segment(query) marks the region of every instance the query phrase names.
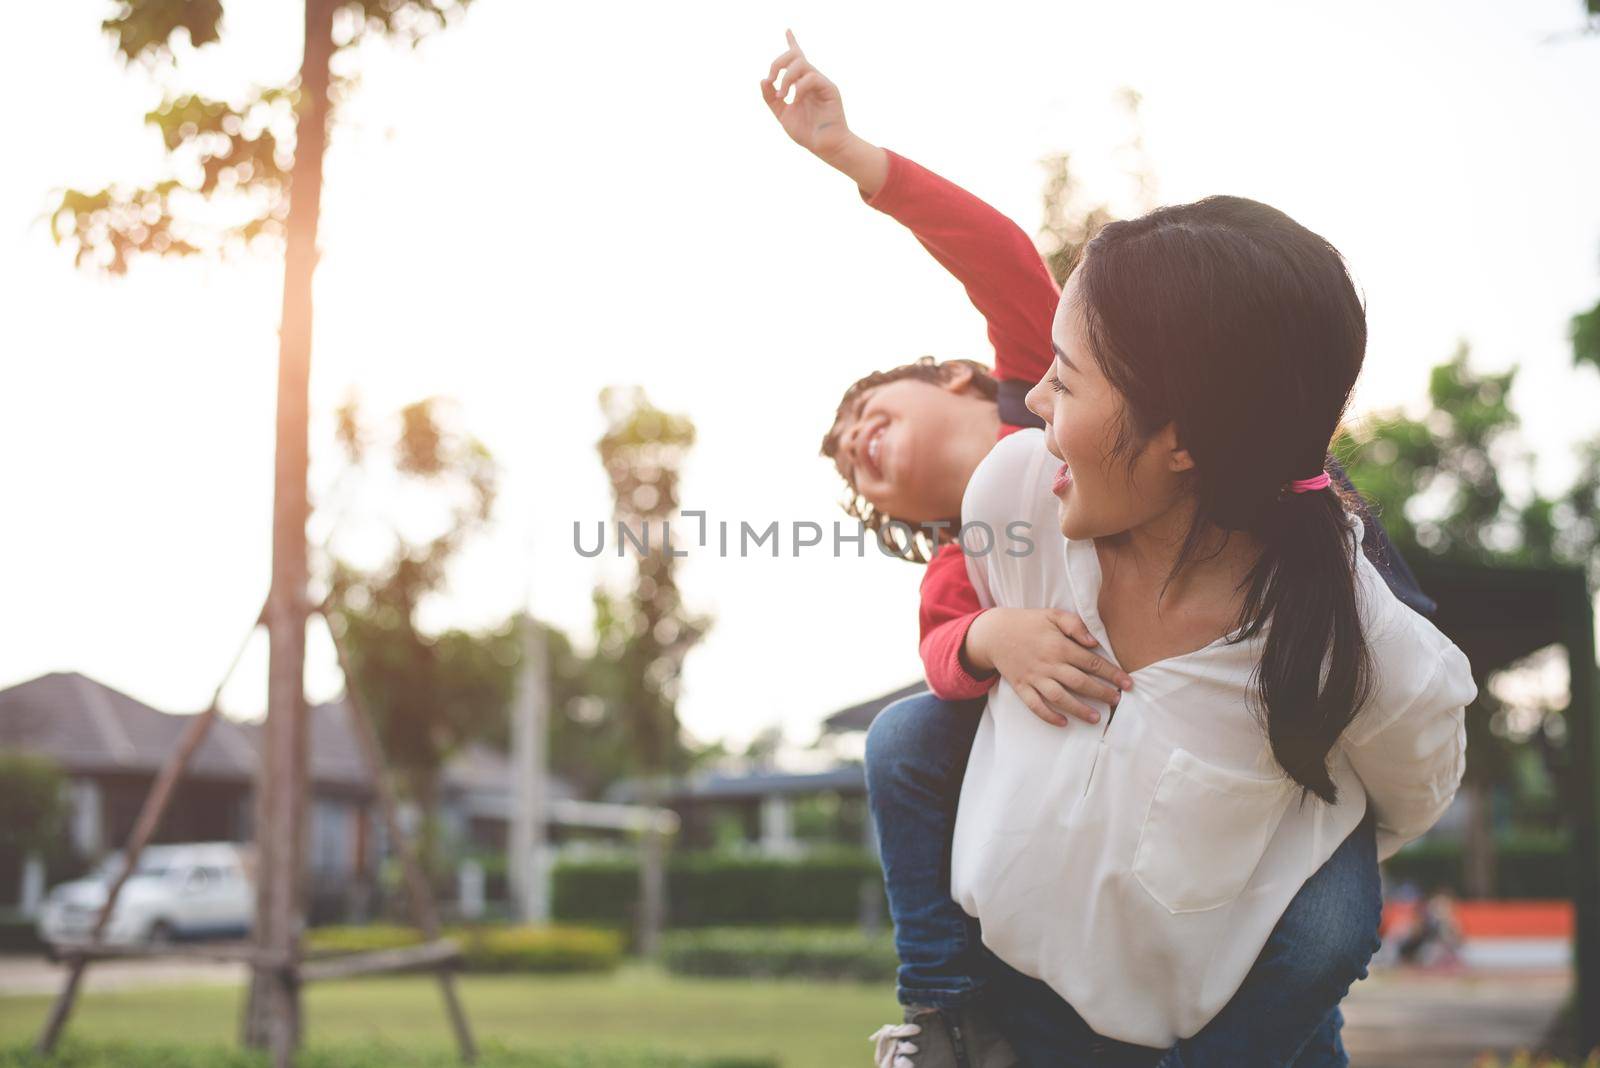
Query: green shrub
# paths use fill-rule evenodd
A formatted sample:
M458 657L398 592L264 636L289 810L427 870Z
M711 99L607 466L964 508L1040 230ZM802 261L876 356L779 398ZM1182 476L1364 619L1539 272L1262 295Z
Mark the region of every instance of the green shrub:
M267 1068L270 1059L263 1053L224 1046L66 1043L51 1058L40 1057L27 1047L0 1047L0 1068ZM777 1060L765 1057L694 1057L650 1051L608 1052L573 1050L558 1052L528 1052L491 1048L483 1050L476 1064L481 1068L780 1068ZM356 1046L311 1047L295 1058L299 1068L457 1068L460 1062L453 1052L420 1053L396 1046L376 1043Z
M42 953L47 948L43 940L39 938L34 920L13 912L0 909L0 953Z
M677 928L737 924L848 924L858 919L863 885L881 896L881 869L871 854L863 850L840 850L793 860L766 857L700 853L676 854L668 866L668 924ZM639 889L638 865L630 860L567 861L556 866L553 876L552 913L561 922L630 926Z
M30 852L47 856L57 852L65 839L65 830L70 810L66 792L67 780L56 763L49 758L9 749L0 751L0 811L5 813L5 820L0 822L0 855L17 862Z
M395 924L375 923L363 925L337 925L312 928L306 933L305 946L306 952L322 954L366 952L397 948L421 943L424 937L418 929Z
M898 963L891 935L868 936L855 929L827 928L711 928L668 932L662 939L662 963L669 972L682 975L733 977L790 977L879 981L894 979Z
M532 972L551 973L612 971L622 962L624 939L618 932L588 928L515 926L501 927L485 926L451 932L462 942L467 970L482 972Z
M464 969L475 972L524 972L537 973L602 972L616 969L623 957L623 938L618 932L593 928L476 925L447 928L443 934L461 945ZM315 928L307 934L307 950L318 953L344 953L374 951L416 945L424 940L418 929L389 924Z
M1501 898L1538 899L1571 898L1575 891L1569 840L1563 834L1537 834L1524 832L1496 836L1495 894ZM1423 840L1404 849L1385 863L1384 869L1391 884L1409 880L1425 888L1447 888L1459 896L1465 893L1465 870L1462 844L1457 839Z

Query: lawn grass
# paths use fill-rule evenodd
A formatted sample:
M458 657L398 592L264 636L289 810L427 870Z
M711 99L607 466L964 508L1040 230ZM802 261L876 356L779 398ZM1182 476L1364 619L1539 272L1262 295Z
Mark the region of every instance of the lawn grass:
M866 1036L883 1023L899 1020L892 985L779 980L693 979L669 976L652 967L636 965L602 976L471 975L459 977L464 1003L480 1042L507 1050L547 1053L574 1050L629 1052L644 1049L693 1056L768 1056L787 1068L837 1068L871 1059ZM450 1050L451 1039L436 985L428 976L400 976L317 984L307 991L307 1042L312 1048L372 1041L417 1052ZM82 997L68 1033L83 1042L118 1041L217 1045L235 1040L242 987L213 986L88 993ZM34 1038L52 999L44 996L0 997L0 1046L16 1046Z

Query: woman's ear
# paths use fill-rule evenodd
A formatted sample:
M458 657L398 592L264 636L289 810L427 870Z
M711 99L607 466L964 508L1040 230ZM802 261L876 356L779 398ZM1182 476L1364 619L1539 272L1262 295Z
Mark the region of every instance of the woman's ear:
M1158 434L1161 451L1166 457L1167 469L1173 472L1182 472L1192 470L1195 466L1193 458L1189 451L1182 446L1174 423L1169 422Z

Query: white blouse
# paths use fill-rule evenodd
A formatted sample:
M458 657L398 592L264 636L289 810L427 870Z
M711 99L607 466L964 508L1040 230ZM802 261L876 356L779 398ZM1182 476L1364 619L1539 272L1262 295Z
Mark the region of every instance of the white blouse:
M1429 828L1452 801L1465 767L1464 707L1477 696L1467 658L1435 628L1395 598L1372 564L1358 551L1358 592L1373 668L1373 695L1329 755L1337 805L1302 793L1277 765L1248 695L1264 636L1232 645L1224 641L1138 669L1114 716L1098 701L1101 723L1053 727L1036 718L1002 679L991 692L969 757L954 834L951 889L955 900L981 923L984 942L1012 967L1049 983L1099 1034L1158 1048L1199 1032L1237 990L1292 897L1374 806L1380 860ZM1051 482L1059 464L1044 448L1042 431L1026 430L1004 438L977 469L962 504L968 568L983 604L1074 611L1115 660L1098 608L1101 573L1093 542L1061 539ZM1014 536L1016 521L1029 523L1030 554ZM993 538L967 527L985 523Z

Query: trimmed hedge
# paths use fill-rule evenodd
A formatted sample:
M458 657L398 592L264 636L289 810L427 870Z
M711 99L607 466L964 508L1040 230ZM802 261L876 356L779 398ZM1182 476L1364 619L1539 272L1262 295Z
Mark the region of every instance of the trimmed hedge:
M267 1054L228 1046L204 1046L67 1042L51 1057L40 1057L29 1047L0 1047L0 1068L267 1068L270 1062ZM561 1052L517 1052L493 1048L482 1050L476 1064L481 1068L779 1068L779 1061L769 1057L691 1057L661 1052L596 1052L577 1049ZM311 1047L295 1057L300 1068L458 1068L459 1060L455 1053L418 1053L402 1047L385 1044L366 1045Z
M618 932L600 929L556 926L462 926L446 929L444 935L460 942L465 970L476 972L520 972L543 973L603 972L615 970L623 960L624 940ZM307 934L306 949L320 953L351 953L403 947L422 942L422 934L417 929L390 924L314 928Z
M1496 895L1503 898L1522 899L1572 898L1575 892L1570 847L1565 835L1516 834L1497 837ZM1410 880L1426 889L1443 887L1458 895L1465 894L1465 869L1462 843L1454 840L1422 840L1407 847L1383 864L1390 885Z
M45 952L48 947L38 935L35 921L15 913L0 910L0 953L32 954Z
M661 958L666 970L675 974L695 976L745 977L795 977L830 980L886 981L895 978L898 962L891 935L868 936L855 929L821 928L711 928L670 932L663 936Z
M462 933L466 965L469 970L487 972L524 972L563 973L613 971L621 962L624 948L622 935L613 931L578 928L508 926L474 928Z
M793 860L764 857L689 852L672 856L668 866L668 924L676 928L740 924L852 924L859 918L864 884L874 893L882 894L882 871L873 855L861 850L840 850ZM552 914L559 921L627 927L631 924L639 891L639 869L633 860L589 860L558 863L553 873Z
M424 939L420 930L396 924L375 923L362 925L338 925L315 927L307 931L303 945L307 952L323 954L366 952L398 948L421 943Z

